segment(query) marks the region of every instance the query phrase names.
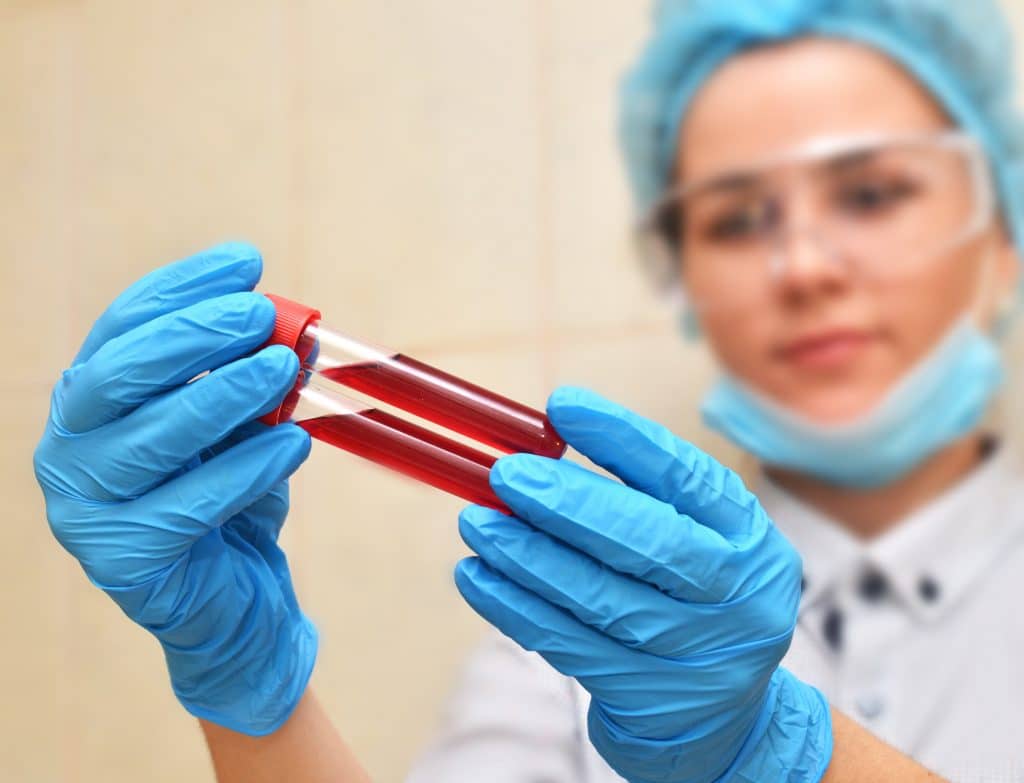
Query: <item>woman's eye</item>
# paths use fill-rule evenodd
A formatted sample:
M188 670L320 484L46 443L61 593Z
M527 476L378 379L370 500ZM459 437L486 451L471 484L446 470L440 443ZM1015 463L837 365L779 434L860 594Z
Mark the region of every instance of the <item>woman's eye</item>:
M737 208L728 210L714 217L707 222L704 234L713 241L735 241L745 239L762 234L768 226L771 220L770 209L766 203L751 203Z
M838 196L839 205L848 212L870 216L882 212L903 202L914 195L915 189L909 182L874 182L856 183L844 186L840 190Z

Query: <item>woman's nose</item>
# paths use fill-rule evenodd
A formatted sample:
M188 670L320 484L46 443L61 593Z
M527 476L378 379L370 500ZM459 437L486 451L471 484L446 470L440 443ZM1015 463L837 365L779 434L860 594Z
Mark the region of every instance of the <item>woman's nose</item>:
M830 291L847 284L850 277L849 265L839 252L819 230L809 229L787 232L776 241L771 264L771 276L778 290L793 295L807 295L817 291Z

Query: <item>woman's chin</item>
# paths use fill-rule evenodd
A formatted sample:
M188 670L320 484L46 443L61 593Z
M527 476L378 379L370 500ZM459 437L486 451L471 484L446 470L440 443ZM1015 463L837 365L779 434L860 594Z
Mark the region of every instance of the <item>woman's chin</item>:
M787 406L808 421L824 426L841 426L855 423L871 413L880 403L885 396L886 389L860 389L847 387L834 390L832 393L821 393L801 398Z

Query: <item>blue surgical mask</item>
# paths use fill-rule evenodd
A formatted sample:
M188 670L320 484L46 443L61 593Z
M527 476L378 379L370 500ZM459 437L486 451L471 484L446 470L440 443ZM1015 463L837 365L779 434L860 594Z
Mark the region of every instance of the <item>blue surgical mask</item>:
M964 316L948 332L926 358L913 368L872 410L854 420L836 425L821 425L764 397L731 377L723 377L704 400L701 411L707 424L765 463L811 475L840 486L871 488L886 485L904 476L931 455L975 430L1004 378L1002 359L994 340L979 330L971 316Z

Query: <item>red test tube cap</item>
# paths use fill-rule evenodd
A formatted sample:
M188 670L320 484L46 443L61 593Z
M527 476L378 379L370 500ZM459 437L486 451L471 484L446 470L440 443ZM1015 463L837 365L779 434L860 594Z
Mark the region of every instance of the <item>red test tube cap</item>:
M320 321L322 317L320 311L295 301L273 294L264 294L275 306L276 315L274 328L270 337L263 347L274 345L284 345L297 353L300 340L305 331L312 323ZM261 421L267 424L274 425L287 418L294 406L297 393L301 387L301 371L294 389L278 408L261 417Z

